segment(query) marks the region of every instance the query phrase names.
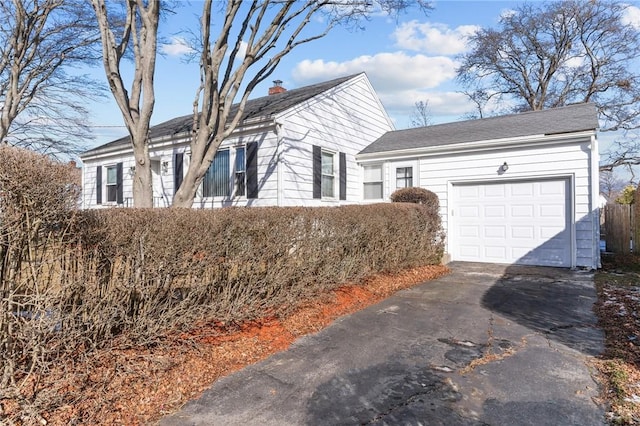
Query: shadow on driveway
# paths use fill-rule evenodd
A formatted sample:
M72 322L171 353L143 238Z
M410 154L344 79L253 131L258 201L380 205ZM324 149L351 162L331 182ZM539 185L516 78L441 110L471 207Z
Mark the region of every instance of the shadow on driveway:
M596 294L593 282L593 272L558 268L548 268L521 266L508 266L500 279L484 293L481 303L484 307L534 331L544 333L548 339L555 341L590 356L599 355L603 350L603 334L597 327L597 320L593 312L593 306L596 300Z

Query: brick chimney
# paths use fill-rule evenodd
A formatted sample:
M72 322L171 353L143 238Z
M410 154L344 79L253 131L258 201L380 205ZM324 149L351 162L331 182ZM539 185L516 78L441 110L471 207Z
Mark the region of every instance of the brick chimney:
M288 90L283 87L282 86L282 81L280 80L273 80L274 86L269 88L268 93L269 95L273 95L285 92Z

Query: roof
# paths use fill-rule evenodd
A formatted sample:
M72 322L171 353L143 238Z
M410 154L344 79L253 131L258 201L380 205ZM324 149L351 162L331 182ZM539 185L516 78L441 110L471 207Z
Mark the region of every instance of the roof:
M242 120L258 118L269 118L298 104L316 96L349 80L361 74L351 75L303 87L289 90L278 94L269 95L247 101L243 115ZM150 127L149 134L151 140L163 137L174 136L190 132L192 127L193 114L187 114ZM96 147L84 152L83 155L91 154L96 152L130 145L130 136L126 136ZM239 105L234 103L229 117L233 117Z
M412 149L426 148L472 142L529 136L534 135L544 135L563 134L598 129L598 123L596 106L591 103L583 103L558 108L494 117L456 122L387 132L359 153L362 154L376 153Z

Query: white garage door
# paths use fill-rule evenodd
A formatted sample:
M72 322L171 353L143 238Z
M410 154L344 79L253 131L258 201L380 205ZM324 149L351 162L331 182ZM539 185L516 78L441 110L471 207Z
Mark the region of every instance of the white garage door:
M454 236L451 249L454 260L499 263L571 267L570 194L569 179L548 180L474 184L462 184L454 186L453 215Z

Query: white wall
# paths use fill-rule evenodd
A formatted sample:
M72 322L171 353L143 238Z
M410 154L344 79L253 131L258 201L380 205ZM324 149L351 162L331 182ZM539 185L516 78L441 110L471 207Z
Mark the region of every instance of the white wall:
M278 119L283 122L283 198L287 206L324 206L359 203L362 199L362 184L361 169L355 160L355 155L388 131L393 130L392 124L367 79L363 75L318 97ZM347 170L347 189L346 200L339 200L337 185L335 199L313 199L313 174L312 151L313 144L335 153L342 152L346 154ZM339 180L336 171L336 186Z
M453 235L449 225L453 207L450 203L454 183L469 182L497 182L507 180L518 180L557 176L571 177L573 198L573 218L575 225L576 266L593 268L598 266L598 261L595 257L593 248L599 238L595 233L597 216L594 212L597 207L592 202L590 166L591 158L590 146L591 141L587 139L578 142L562 143L551 145L523 147L451 154L445 153L385 162L383 170L384 179L384 199L388 200L390 195L395 189L395 168L414 165L414 185L429 189L439 196L443 227L448 235ZM498 169L506 161L509 167L507 173L499 174ZM451 252L450 245L456 241L447 240L448 252ZM365 164L376 164L373 160ZM419 175L419 183L415 179Z

